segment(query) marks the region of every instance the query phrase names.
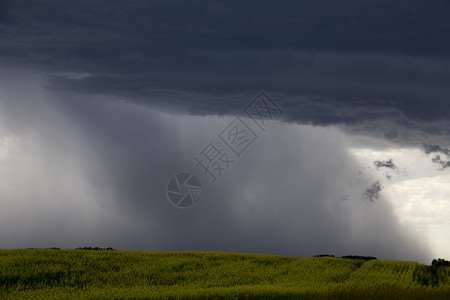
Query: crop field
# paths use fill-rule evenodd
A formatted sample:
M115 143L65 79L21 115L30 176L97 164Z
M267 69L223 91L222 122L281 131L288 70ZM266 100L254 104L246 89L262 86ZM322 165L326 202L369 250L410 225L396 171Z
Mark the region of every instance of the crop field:
M120 251L54 250L21 249L17 250L0 250L0 299L7 299L196 299L200 298L217 299L416 299L450 299L450 268L425 266L416 262L396 261L363 260L326 257L310 257L306 258L270 255L213 252L156 252Z

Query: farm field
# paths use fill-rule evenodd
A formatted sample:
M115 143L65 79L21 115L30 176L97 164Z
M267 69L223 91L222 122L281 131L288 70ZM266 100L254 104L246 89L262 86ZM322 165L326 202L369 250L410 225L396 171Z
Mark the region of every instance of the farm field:
M435 268L414 262L400 261L359 260L329 257L297 257L270 255L212 252L159 252L64 250L19 249L15 250L0 250L0 299L7 299L197 299L201 298L226 299L377 299L450 299L450 268L446 267Z

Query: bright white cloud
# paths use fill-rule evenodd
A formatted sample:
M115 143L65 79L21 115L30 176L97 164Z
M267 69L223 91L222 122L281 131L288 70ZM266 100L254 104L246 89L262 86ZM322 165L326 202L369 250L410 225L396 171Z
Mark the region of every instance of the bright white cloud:
M412 232L423 238L429 243L435 256L450 258L450 240L449 236L450 228L450 179L450 173L436 170L436 165L432 164L429 156L425 155L421 149L413 148L400 148L383 150L361 149L354 149L350 151L358 160L362 166L370 166L373 173L383 178L384 194L394 207L394 211L402 224ZM393 159L399 170L395 171L383 169L378 170L373 165L374 160L385 160L389 158ZM392 174L391 180L382 177L386 173Z

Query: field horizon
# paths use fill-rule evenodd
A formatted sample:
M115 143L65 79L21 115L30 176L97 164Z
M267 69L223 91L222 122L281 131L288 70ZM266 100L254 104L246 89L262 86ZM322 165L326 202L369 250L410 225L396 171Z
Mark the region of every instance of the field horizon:
M306 257L230 252L171 251L167 252L116 250L91 247L91 249L0 249L0 296L10 299L30 299L34 298L57 299L196 299L203 298L226 299L274 299L278 298L291 299L325 299L329 298L346 299L446 299L450 294L450 268L446 267L429 266L412 261L379 260L372 257L351 256L345 257L322 256Z

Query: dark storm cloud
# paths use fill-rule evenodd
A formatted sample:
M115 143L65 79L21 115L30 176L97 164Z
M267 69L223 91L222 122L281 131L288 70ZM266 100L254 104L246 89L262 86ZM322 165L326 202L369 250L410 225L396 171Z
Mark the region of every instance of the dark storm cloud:
M346 186L348 177L357 167L347 152L343 134L309 126L274 130L272 135L237 165L232 174L213 187L206 188L201 204L188 212L174 209L165 198L166 181L177 172L193 168L192 158L227 122L209 118L190 119L186 115L237 115L259 90L266 89L283 109L285 122L318 125L344 125L349 133L378 136L393 142L415 144L424 138L441 143L450 134L448 102L450 76L448 2L392 1L240 1L105 1L12 1L0 1L0 62L4 66L1 84L0 120L7 129L24 140L22 147L39 157L35 172L23 170L10 177L18 183L19 200L28 205L9 207L0 222L17 225L16 231L1 225L2 242L8 246L45 245L67 247L88 246L91 242L116 248L167 250L227 250L302 255L322 253L374 255L383 258L429 259L429 252L406 234L381 194L379 181L370 186ZM43 78L48 94L39 95L33 83L35 79L17 78L5 72L11 69L30 69ZM362 195L377 205L369 205L357 197L339 201L340 195ZM0 189L5 202L13 203L17 196ZM53 209L46 199L62 204ZM33 210L29 203L44 203Z
M83 93L112 95L160 108L175 109L195 114L236 115L247 99L263 88L275 95L286 109L285 120L303 124L326 125L343 124L349 132L373 135L399 143L415 144L424 137L438 138L450 135L448 102L450 73L450 42L447 37L450 27L446 12L450 9L448 1L436 1L431 4L420 1L320 1L247 2L191 1L81 1L70 3L55 1L6 1L1 3L0 60L5 64L46 70L50 87Z
M155 53L166 54L182 53L186 49L279 49L289 48L318 50L373 51L442 55L447 56L450 44L445 37L450 27L446 12L449 7L448 1L435 1L432 5L418 1L364 1L348 0L337 2L327 0L313 1L285 1L278 3L270 1L207 1L142 1L109 1L103 0L68 3L52 0L38 2L32 1L2 1L2 12L11 19L12 26L6 27L6 31L2 36L10 37L12 41L27 41L15 46L40 46L42 52L54 46L61 46L54 53L65 48L72 49L71 56L85 58L111 57L118 54L114 49L145 55L149 49L156 49Z

